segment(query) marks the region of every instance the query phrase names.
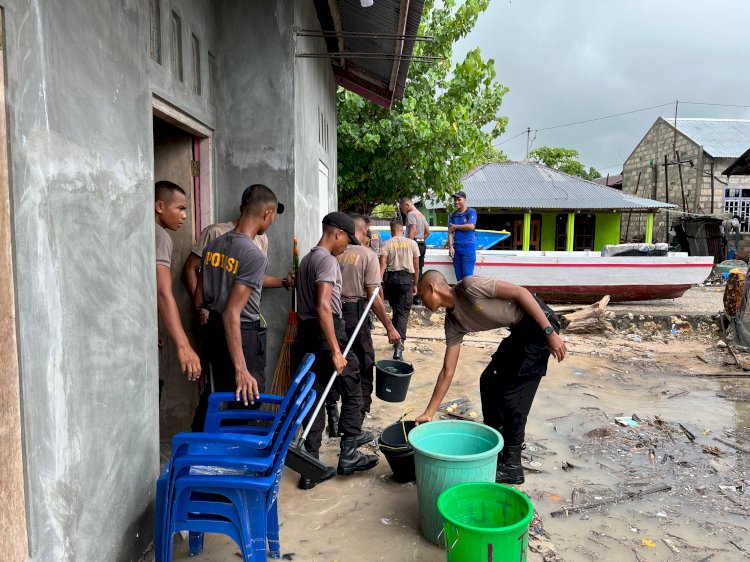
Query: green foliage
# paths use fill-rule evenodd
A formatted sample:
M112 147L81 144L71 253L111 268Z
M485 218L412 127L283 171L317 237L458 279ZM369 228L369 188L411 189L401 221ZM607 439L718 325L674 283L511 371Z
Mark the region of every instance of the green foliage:
M599 171L592 167L587 170L585 166L578 161L579 154L577 150L560 147L552 147L545 146L532 150L529 154L529 158L551 168L588 180L593 180L602 177Z
M390 111L377 106L350 92L338 89L338 164L339 208L366 213L381 202L391 202L403 196L421 196L430 193L442 198L460 188L460 177L478 163L506 158L491 144L505 129L508 118L498 115L502 99L508 89L495 81L494 60L483 60L479 48L467 52L465 60L452 65L453 45L472 30L479 16L489 6L489 0L445 0L437 7L434 1L427 0L419 34L435 37L432 42L416 42L413 55L444 57L441 61L430 63L413 62L410 67L404 99L395 103Z

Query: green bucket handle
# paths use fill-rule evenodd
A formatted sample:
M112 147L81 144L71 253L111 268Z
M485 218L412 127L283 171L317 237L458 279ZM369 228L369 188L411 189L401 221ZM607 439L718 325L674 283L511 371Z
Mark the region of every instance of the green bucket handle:
M401 421L402 429L404 436L404 441L408 444L408 438L405 427L405 416L409 413L414 409L413 407L405 409L403 413L400 420ZM407 448L405 447L392 447L379 443L379 446L382 448L395 451L400 451Z
M436 541L438 546L447 552L451 551L456 545L460 538L460 535L458 527L455 527L456 534L456 538L453 544L448 548L446 543L445 546L441 546L441 538L444 535L445 527L442 527L437 537Z

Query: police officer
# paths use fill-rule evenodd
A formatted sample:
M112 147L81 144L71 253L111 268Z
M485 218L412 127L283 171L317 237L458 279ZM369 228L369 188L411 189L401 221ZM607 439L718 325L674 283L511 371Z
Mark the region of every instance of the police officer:
M410 198L402 198L400 201L400 210L406 215L405 232L405 237L413 240L417 243L419 250L419 256L418 279L422 274L424 266L424 259L426 252L426 241L430 234L429 226L424 216L415 206L413 202Z
M367 302L374 291L381 283L380 266L376 255L364 246L350 244L344 253L338 256L342 277L342 309L346 328L347 338L351 336L363 312ZM363 416L369 412L372 403L373 375L375 360L375 355L369 323L364 322L352 347L359 363L363 402ZM388 317L383 300L378 296L373 303L372 310L385 327L390 344L397 344L402 338ZM366 222L362 216L350 215L354 223L356 235L361 244L367 236ZM360 444L371 442L374 438L372 433L364 431L357 440Z
M527 417L542 377L546 374L548 360L551 353L558 361L563 361L567 350L564 342L559 335L559 321L550 308L524 288L507 282L476 276L467 277L451 288L440 271L426 271L418 287L424 304L431 311L446 307L445 327L446 347L444 359L432 396L424 413L416 418L417 424L431 421L448 390L455 372L464 334L509 326L511 334L502 341L480 378L480 391L484 423L501 432L505 445L497 464L496 482L522 484L524 480L521 458Z
M202 259L202 275L198 281L195 300L201 306L209 310L207 329L208 358L211 365L215 390L220 392L235 391L237 400L251 405L265 388L266 335L260 324L260 301L268 259L253 240L257 235L266 232L276 218L278 202L274 193L265 185L255 184L247 188L242 195L242 213L235 227L206 246ZM192 427L194 431L202 431L211 387L207 384L195 413Z
M400 220L395 220L390 223L391 238L385 242L380 260L381 267L385 288L385 296L391 306L393 314L393 324L401 337L401 341L394 344L394 351L393 358L397 360L403 360L403 343L405 339L410 311L417 288L420 255L417 243L413 240L403 236L403 225Z
M341 354L347 343L346 327L342 314L341 292L342 284L342 274L336 257L343 253L349 244L359 245L353 220L343 212L332 212L323 218L323 234L317 245L301 260L296 288L297 292L298 314L300 322L293 350L293 365L299 364L305 353L314 353L315 361L311 370L316 374L315 389L320 398L334 369L338 374L334 386L341 396L342 404L338 430L341 437L341 448L337 470L329 469L318 482L301 475L299 485L301 489L311 489L319 482L333 477L336 471L340 475L350 475L355 472L369 470L378 464L379 457L375 455L366 455L357 450L357 440L362 433L363 405L358 361L355 354L350 352L346 358ZM305 443L306 450L318 459L324 425L324 417L321 409L314 421Z
M363 215L364 220L366 225L367 232L367 236L369 240L369 244L367 245L377 256L381 256L383 242L379 232L371 229L371 219L368 215Z

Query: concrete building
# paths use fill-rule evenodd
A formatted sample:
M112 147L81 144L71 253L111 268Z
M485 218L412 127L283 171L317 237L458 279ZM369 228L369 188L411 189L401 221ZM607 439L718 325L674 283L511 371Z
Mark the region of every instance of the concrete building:
M750 231L750 185L745 176L722 176L724 170L750 146L750 120L708 119L679 118L675 120L659 117L626 160L623 167L623 191L677 205L677 213L664 213L654 227L654 236L657 241L667 241L667 225L687 213L701 215L738 214L741 218L743 234ZM634 216L628 238L643 239L646 222ZM743 236L743 247L748 245L747 237Z
M507 230L512 235L492 249L564 251L600 250L605 244L619 244L622 215L642 216L653 225L654 214L675 207L669 204L639 197L549 168L536 162L494 162L477 166L462 178L462 189L466 192L468 205L477 211L477 229ZM427 203L432 224L446 226L448 219L447 202Z
M292 237L297 234L304 253L318 240L321 216L336 207L336 87L342 84L387 107L403 93L409 58L423 3L380 0L365 14L359 2L230 0L78 0L74 2L0 0L2 23L0 27L0 201L1 343L5 364L0 376L0 435L5 446L0 461L0 557L7 561L126 561L139 559L153 538L154 485L159 469L159 440L189 425L198 391L178 374L173 357L158 354L154 246L153 181L167 178L187 188L190 202L189 220L175 236L174 263L180 267L202 226L236 217L242 188L258 181L270 186L287 208L270 231L270 274L283 274L292 264ZM264 294L263 309L269 324L268 370L272 374L289 305L287 293ZM160 375L166 382L160 417L157 386ZM358 58L351 53L394 53ZM182 288L177 271L173 280L177 294ZM366 46L355 34L368 33Z

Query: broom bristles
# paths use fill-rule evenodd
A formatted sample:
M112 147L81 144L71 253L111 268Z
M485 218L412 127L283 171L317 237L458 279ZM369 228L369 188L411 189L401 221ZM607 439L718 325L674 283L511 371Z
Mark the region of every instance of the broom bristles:
M298 320L296 311L292 310L289 314L288 325L285 332L282 347L275 371L271 393L275 395L284 395L288 390L291 380L291 348L297 334L297 328Z

